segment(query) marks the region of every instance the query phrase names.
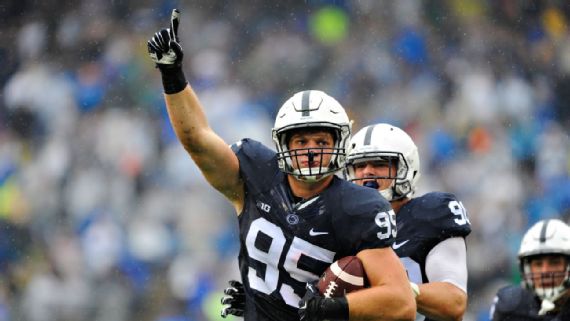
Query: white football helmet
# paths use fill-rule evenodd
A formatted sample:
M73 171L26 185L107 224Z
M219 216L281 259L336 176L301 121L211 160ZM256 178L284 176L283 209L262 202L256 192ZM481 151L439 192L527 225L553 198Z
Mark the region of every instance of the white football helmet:
M531 227L523 237L518 255L521 273L523 278L523 284L529 289L533 290L539 298L553 302L566 293L570 287L570 227L562 221L557 219L547 219L538 222ZM566 259L566 268L564 272L548 273L541 273L540 278L558 278L563 277L562 283L551 287L542 287L534 283L530 265L532 258L541 255L563 255ZM538 279L536 275L534 279Z
M278 112L272 132L272 137L276 145L279 168L284 172L292 175L299 180L316 181L333 174L339 170L343 169L346 161L346 154L351 132L351 124L343 107L332 97L321 91L315 90L307 90L295 94L284 103ZM288 140L292 131L310 128L322 128L331 129L334 134L335 144L334 148L315 153L318 148L288 150ZM294 156L302 154L311 155L322 158L324 154L332 154L331 161L327 164L322 164L318 167L312 168L300 168L300 166L293 166Z
M380 124L372 125L365 127L355 134L351 141L349 153L347 159L346 173L350 181L362 180L387 179L394 179L390 187L379 192L389 201L398 200L414 193L420 176L420 161L417 147L409 135L401 129L395 126L381 122ZM381 177L377 176L362 178L357 178L355 174L355 165L362 162L379 161L395 161L397 164L397 169L395 173L390 173L389 177ZM377 188L377 184L369 186Z

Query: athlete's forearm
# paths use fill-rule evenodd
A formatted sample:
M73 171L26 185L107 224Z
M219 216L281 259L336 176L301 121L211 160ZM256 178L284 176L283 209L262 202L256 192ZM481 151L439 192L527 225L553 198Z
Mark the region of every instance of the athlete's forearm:
M443 321L451 321L462 320L467 304L467 294L463 291L450 283L444 282L432 282L434 283L419 284L420 291L420 295L416 297L416 300L418 312L431 318Z
M188 152L209 183L224 195L233 203L237 213L241 212L244 197L243 184L239 176L239 161L226 142L209 127L206 116L197 96L189 84L183 91L173 94L164 94L169 116L171 123L180 142Z
M351 293L347 296L349 301L349 309L350 321L379 320L386 321L415 320L415 315L416 307L413 301L413 295L408 282L400 286L386 285L374 287Z
M204 140L203 135L210 129L207 120L206 116L197 96L189 84L184 90L174 94L164 94L164 96L170 121L178 138L184 147L191 153L203 150L207 145L207 141Z
M371 287L363 290L354 292L347 295L349 306L350 321L361 320L415 320L416 305L411 287L404 268L396 255L391 248L382 248L380 249L370 249L359 252L357 256L361 259Z

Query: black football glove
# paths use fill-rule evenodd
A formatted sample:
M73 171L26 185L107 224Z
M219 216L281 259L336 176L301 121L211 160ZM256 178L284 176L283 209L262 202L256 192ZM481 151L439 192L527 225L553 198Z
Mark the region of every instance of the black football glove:
M320 321L324 320L345 321L349 319L349 312L348 303L345 297L341 297L327 298L321 295L318 289L314 283L307 283L307 290L303 298L299 303L299 313L301 321Z
M172 12L170 23L170 28L165 28L155 33L153 37L147 43L147 47L150 58L155 62L156 66L161 72L165 93L170 94L176 93L182 90L186 87L187 82L182 71L182 65L183 53L182 48L179 42L178 32L179 22L179 16L180 12L175 8Z
M221 303L223 306L221 312L221 316L224 318L229 315L233 315L239 317L243 317L244 313L245 305L245 294L243 286L239 281L233 280L229 280L229 287L224 290L225 296L221 298Z

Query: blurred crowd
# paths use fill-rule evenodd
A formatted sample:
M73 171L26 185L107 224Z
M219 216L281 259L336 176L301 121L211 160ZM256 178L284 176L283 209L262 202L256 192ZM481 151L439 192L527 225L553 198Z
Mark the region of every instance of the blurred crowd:
M474 231L468 238L469 306L465 321L486 321L494 292L504 284L519 281L516 253L524 231L540 218L557 217L570 222L570 2L558 1L397 0L216 1L134 0L95 1L11 0L0 5L0 275L0 320L219 321L219 299L228 279L239 277L237 262L238 241L236 215L228 202L206 183L173 134L164 107L160 77L146 53L146 41L155 31L167 26L172 8L181 9L180 38L185 51L184 70L208 113L210 124L229 144L247 136L273 146L269 136L275 113L287 96L302 89L321 89L335 97L348 109L356 130L376 122L390 122L408 131L419 146L422 170L419 194L434 190L454 192L468 210Z

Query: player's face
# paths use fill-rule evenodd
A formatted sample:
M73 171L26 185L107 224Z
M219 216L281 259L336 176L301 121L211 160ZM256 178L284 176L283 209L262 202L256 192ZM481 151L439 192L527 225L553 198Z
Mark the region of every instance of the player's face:
M355 175L357 179L355 182L359 185L364 185L366 182L375 180L379 187L376 189L381 190L386 189L390 187L396 174L397 168L395 162L384 161L378 160L372 161L365 161L355 164L354 167ZM370 178L368 180L365 178ZM375 179L372 177L376 177ZM384 178L377 178L382 177Z
M533 282L537 288L546 287L554 287L560 285L564 279L567 262L564 256L558 255L544 255L531 259L530 263L530 267L533 278Z
M332 134L327 131L310 131L304 132L293 133L289 141L289 149L291 152L292 162L292 166L297 169L300 168L306 168L327 167L331 161L334 144L334 139Z

